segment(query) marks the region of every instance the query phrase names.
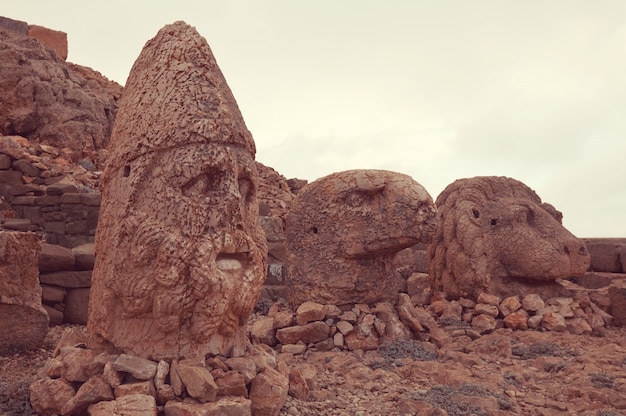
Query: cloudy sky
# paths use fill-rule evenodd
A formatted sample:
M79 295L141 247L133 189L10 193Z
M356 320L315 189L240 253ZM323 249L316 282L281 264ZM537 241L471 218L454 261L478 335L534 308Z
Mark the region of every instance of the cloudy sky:
M164 25L180 19L194 26L208 40L257 144L257 159L286 176L312 180L337 171L358 168L388 169L411 175L435 197L456 178L500 174L521 180L564 213L564 225L579 237L626 237L626 0L607 0L510 0L408 0L404 1L334 0L299 1L289 0L230 0L164 1L114 0L95 2L60 0L3 0L0 15L68 32L70 61L93 68L123 85L132 65L144 45Z

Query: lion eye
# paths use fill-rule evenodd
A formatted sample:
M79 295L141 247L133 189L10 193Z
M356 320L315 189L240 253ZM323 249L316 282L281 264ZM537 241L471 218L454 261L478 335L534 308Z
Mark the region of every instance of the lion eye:
M515 222L520 223L527 223L528 221L528 217L529 213L527 209L520 209L515 212L515 216L514 218Z

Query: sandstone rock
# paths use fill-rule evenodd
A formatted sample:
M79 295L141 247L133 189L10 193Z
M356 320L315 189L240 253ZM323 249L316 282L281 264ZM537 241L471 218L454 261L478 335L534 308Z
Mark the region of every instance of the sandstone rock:
M412 338L411 330L401 321L392 305L387 302L377 303L373 311L379 319L385 323L385 329L384 340L381 342L387 342L399 340L407 340ZM347 335L349 332L347 327L343 329L339 326L343 321L337 322L337 328L343 335Z
M506 327L517 330L524 330L528 329L528 313L523 310L518 310L508 314L504 317L503 321Z
M258 320L253 323L250 327L250 337L253 342L258 343L263 343L272 346L276 345L276 331L274 323L274 318L270 317L266 317Z
M29 388L30 396L30 403L34 411L41 415L55 415L60 414L63 407L76 393L74 387L68 382L59 378L54 379L48 378L37 380L31 384Z
M257 375L252 382L250 388L250 396L252 413L256 416L277 416L281 409L287 398L289 387L289 379L273 369L267 368Z
M458 301L453 300L453 301L447 303L439 319L442 321L454 322L458 322L462 320L462 314L463 308Z
M498 307L497 306L481 303L477 303L474 309L474 313L478 315L479 314L484 314L492 317L495 318L499 315L500 312Z
M49 327L56 326L63 324L63 312L50 306L44 304L43 306L49 318Z
M63 370L62 377L66 380L72 382L85 382L91 377L101 372L103 368L104 364L100 367L96 365L91 365L96 355L94 351L88 349L76 347L61 347L58 358L63 362Z
M552 331L559 331L557 332L565 331L566 325L565 318L557 312L547 312L543 317L541 324L542 328Z
M592 334L593 330L591 326L587 322L585 319L579 317L575 318L567 319L565 321L567 331L574 334L579 335L588 335Z
M477 302L478 303L486 304L488 305L492 305L498 307L501 302L501 298L499 296L483 292L482 292L478 295Z
M74 396L63 405L61 412L64 415L69 415L80 414L86 411L90 405L103 401L113 400L114 398L113 392L110 386L105 381L98 377L92 377L80 386L75 396Z
M500 304L499 309L503 316L505 317L514 312L520 309L522 305L518 296L512 296L504 299Z
M38 348L43 342L48 330L49 317L41 302L42 292L39 282L38 261L40 250L40 245L36 235L31 233L9 232L0 232L0 317L0 333L6 334L0 338L0 352L10 348L31 349Z
M65 32L59 31L36 25L28 25L28 36L38 39L43 45L53 50L59 58L66 61L68 53L68 48L67 35Z
M226 360L225 364L231 369L236 371L243 375L245 383L249 384L256 375L258 370L254 361L248 358L242 357L233 357Z
M176 370L182 382L190 396L202 402L206 402L215 401L218 393L218 387L210 371L203 367L184 365L186 364L179 364Z
M302 340L305 343L313 343L321 341L329 337L330 328L326 323L319 321L308 323L308 324L284 328L277 330L276 337L282 344L294 344Z
M307 301L299 305L296 310L296 323L299 325L303 325L313 321L323 320L326 315L326 310L325 306L315 302Z
M420 295L424 290L429 288L430 284L430 276L426 273L413 273L407 280L407 292L411 297L413 296Z
M248 398L248 391L246 385L245 379L243 375L236 371L227 371L223 376L215 380L218 387L217 396L235 396Z
M436 202L440 222L435 239L428 247L429 273L433 281L432 292L443 292L455 299L462 296L474 299L482 292L500 296L522 296L559 285L554 282L561 277L583 275L589 267L590 258L584 244L561 225L562 214L549 204L542 202L535 192L521 182L506 177L477 177L454 181L438 197Z
M299 354L303 354L307 349L307 345L300 341L296 344L286 344L282 345L281 349L281 353L288 353L296 355Z
M131 394L118 397L112 401L103 401L92 405L87 408L89 416L157 416L157 408L155 399L152 395L138 394Z
M60 148L79 149L78 154L107 146L116 112L116 101L122 92L122 87L92 70L85 69L63 62L56 54L34 38L14 35L2 31L0 39L0 89L2 96L0 100L0 134L11 135L17 134L47 144L52 144Z
M288 311L278 311L273 317L273 327L276 329L287 327L292 325L294 320L294 314Z
M395 303L403 278L395 269L392 258L398 251L420 242L428 242L436 227L434 206L430 197L424 188L408 176L393 172L377 170L355 170L336 173L320 179L304 187L293 201L287 217L286 228L288 255L288 299L294 308L308 300L320 303L342 305L350 303L374 304L379 301L389 301Z
M347 335L354 331L354 326L348 322L346 321L338 321L336 325L337 330L341 332L343 335Z
M193 403L181 402L172 400L167 402L164 407L164 412L165 416L205 416L209 415L214 416L252 416L251 401L242 397L222 397L217 402L203 403Z
M487 333L493 331L496 327L497 323L496 320L493 316L485 314L479 314L473 318L471 324L473 329L477 330L481 334Z
M531 293L523 297L522 302L522 307L527 311L534 312L541 309L545 307L545 304L543 300L539 295Z
M156 397L156 389L152 380L146 380L148 381L143 381L121 384L114 389L114 394L116 398L129 395L136 395L134 394L153 396L151 397Z
M131 374L135 379L142 380L148 380L152 378L156 375L157 363L140 357L127 354L120 354L113 363L113 368L117 371L122 371Z
M257 301L265 276L265 240L258 222L258 174L254 161L255 145L233 97L205 39L183 21L163 27L145 46L132 69L125 87L111 140L109 160L102 179L102 202L95 245L97 254L93 277L88 323L89 345L97 349L118 348L125 352L154 359L213 354L230 355L245 348L246 338L243 326Z

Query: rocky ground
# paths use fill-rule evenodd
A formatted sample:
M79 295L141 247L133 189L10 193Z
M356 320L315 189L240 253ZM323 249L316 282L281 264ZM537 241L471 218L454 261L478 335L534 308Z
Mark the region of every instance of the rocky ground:
M303 354L279 354L292 369L298 369L306 384L304 390L293 389L281 411L281 415L593 415L609 416L626 414L626 328L612 327L595 336L575 335L563 332L517 331L498 329L473 341L449 343L439 348L430 343L415 341L399 341L368 352L318 352L308 351ZM50 356L65 326L51 328L42 348L36 351L14 351L0 358L0 415L34 415L28 401L28 388L36 372Z

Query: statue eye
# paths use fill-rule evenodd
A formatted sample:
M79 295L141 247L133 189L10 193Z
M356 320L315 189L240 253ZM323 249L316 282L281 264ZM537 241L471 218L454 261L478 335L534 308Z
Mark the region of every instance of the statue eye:
M255 193L254 183L247 177L239 177L238 180L239 193L240 193L242 199L249 202Z
M520 208L515 211L514 216L514 221L518 223L524 223L522 224L528 223L529 215L529 210L526 208Z
M221 185L223 180L223 173L220 169L211 168L194 177L185 183L182 187L182 192L185 197L204 197L212 193L220 192L222 189Z

